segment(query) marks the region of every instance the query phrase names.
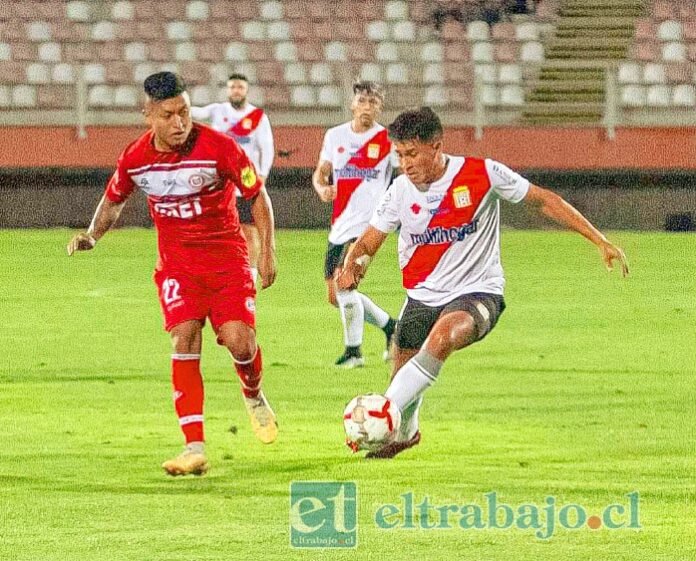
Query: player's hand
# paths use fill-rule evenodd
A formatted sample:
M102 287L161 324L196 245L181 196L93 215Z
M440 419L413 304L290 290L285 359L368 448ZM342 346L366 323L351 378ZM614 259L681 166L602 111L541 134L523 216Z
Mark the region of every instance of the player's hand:
M269 251L267 252L262 252L259 257L258 268L259 274L261 278L261 288L265 289L269 287L274 283L276 276L276 264L274 251Z
M336 278L336 285L339 290L352 290L356 289L366 273L367 267L371 259L369 255L366 254L354 259L349 257L341 268L337 269Z
M330 202L336 199L337 191L335 185L328 185L319 190L318 194L322 202Z
M606 240L600 244L599 249L608 271L612 271L614 267L614 261L618 261L621 266L622 276L626 277L629 273L628 263L624 251L619 247Z
M67 245L67 252L70 257L75 251L86 251L90 250L94 248L96 244L96 239L92 236L85 232L82 232L75 235Z

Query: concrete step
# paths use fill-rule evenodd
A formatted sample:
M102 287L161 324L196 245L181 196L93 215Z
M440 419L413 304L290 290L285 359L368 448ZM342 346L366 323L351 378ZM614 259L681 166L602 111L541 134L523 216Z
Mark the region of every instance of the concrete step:
M562 92L569 93L581 92L584 93L604 93L605 82L603 78L598 80L586 80L570 78L565 80L548 80L540 79L529 83L528 85L534 92L545 93L558 93Z
M554 36L557 39L571 39L594 38L602 37L603 38L621 38L625 41L631 43L635 32L633 27L629 28L603 28L599 30L595 28L578 28L556 29Z
M556 104L561 103L601 103L605 100L604 91L594 92L545 92L536 90L527 96L527 103L534 102L547 102Z
M549 49L557 48L570 49L594 49L603 48L607 49L622 48L624 49L631 43L622 37L615 37L607 36L603 33L592 37L577 37L569 38L556 36L548 45Z
M599 29L619 27L624 27L633 29L635 25L635 17L624 17L616 16L614 17L604 17L600 18L592 17L575 17L562 19L558 22L557 29L570 28L592 28Z
M568 102L564 103L552 102L544 102L530 101L524 106L523 115L566 115L589 116L602 116L604 111L604 105L598 102L592 103L578 103Z

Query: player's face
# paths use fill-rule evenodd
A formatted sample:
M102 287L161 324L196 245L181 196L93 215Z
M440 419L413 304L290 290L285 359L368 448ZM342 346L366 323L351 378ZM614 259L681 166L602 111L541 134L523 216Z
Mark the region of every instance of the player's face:
M172 98L157 102L150 101L146 110L146 118L149 125L153 130L155 134L156 147L166 150L175 150L185 142L192 129L192 121L190 111L190 102L188 94L185 92L180 95Z
M236 80L229 80L227 84L228 99L234 107L239 108L245 105L248 93L248 83L243 80Z
M373 125L382 108L382 102L380 98L372 94L357 92L354 96L351 104L351 108L353 119L358 121L362 127L369 128Z
M417 140L395 141L394 146L399 159L401 169L414 184L419 185L429 184L438 179L442 174L442 140L438 140L428 143Z

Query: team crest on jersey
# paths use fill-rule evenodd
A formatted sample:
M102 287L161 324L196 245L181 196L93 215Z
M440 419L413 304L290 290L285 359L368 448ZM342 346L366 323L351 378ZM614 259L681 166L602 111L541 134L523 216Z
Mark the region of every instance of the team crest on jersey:
M254 186L257 182L257 178L255 173L252 167L248 166L243 168L241 172L241 179L242 185L246 188L250 188Z
M380 145L375 143L372 143L368 145L367 151L367 155L369 159L375 159L379 158L380 150Z
M246 119L243 119L242 124L241 126L246 130L251 130L252 126L252 120L248 118L244 118Z
M205 178L203 175L197 174L193 174L189 177L188 181L191 187L195 188L199 188L203 186L205 182Z
M453 191L453 196L454 204L456 208L464 208L472 205L469 189L468 186L464 185L456 187Z
M255 302L254 298L250 297L247 297L245 301L245 306L249 312L255 312Z

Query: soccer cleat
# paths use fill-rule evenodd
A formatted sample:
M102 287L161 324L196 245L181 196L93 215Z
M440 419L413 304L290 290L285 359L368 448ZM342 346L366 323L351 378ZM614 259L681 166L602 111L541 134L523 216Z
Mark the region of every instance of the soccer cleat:
M358 347L347 348L342 355L336 360L335 365L340 368L349 369L363 367L365 364L365 360Z
M190 475L203 475L209 470L209 465L204 454L199 452L193 452L187 449L176 457L163 463L162 467L170 476Z
M369 453L364 457L367 459L390 459L407 449L418 445L421 439L421 434L418 430L411 439L404 441L398 441L390 443L378 450Z
M388 322L383 329L386 339L386 348L383 354L383 359L385 362L390 360L393 358L392 353L392 343L395 332L396 322L393 318L389 318Z
M245 404L254 433L259 440L265 444L270 444L276 440L278 432L278 427L275 415L264 395L260 390L258 396L253 398L244 397Z

